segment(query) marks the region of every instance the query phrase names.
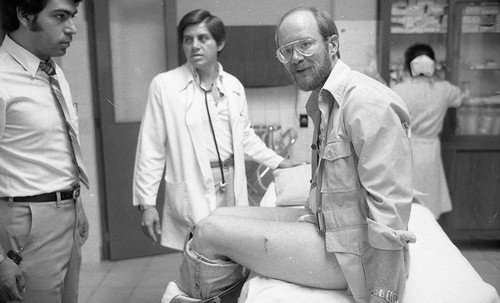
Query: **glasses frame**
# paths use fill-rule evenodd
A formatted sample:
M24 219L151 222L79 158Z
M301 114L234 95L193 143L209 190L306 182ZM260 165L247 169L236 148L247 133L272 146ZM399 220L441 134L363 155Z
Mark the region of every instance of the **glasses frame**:
M284 45L278 48L276 52L276 57L282 64L286 64L290 61L293 56L293 50L294 50L301 55L305 57L309 57L313 55L315 53L314 52L310 54L306 54L301 51L297 49L296 45L300 42L308 40L314 40L310 38L303 38L291 42ZM287 47L291 47L292 51L290 58L287 61L281 51L282 49ZM329 38L324 38L322 39L317 41L312 44L308 49L315 48L315 46L322 42L326 41Z

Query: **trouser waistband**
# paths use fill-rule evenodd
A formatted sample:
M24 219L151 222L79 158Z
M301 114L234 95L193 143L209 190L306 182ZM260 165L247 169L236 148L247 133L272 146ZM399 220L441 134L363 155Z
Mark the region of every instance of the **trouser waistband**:
M38 202L42 203L43 202L47 202L58 201L58 195L60 195L59 201L60 200L75 199L79 197L80 193L80 187L78 186L71 190L65 191L60 191L49 193L45 193L37 195L29 196L5 197L1 197L0 199L15 202L29 202L34 203Z
M225 159L222 163L223 168L233 167L234 165L234 157L232 154L229 158ZM210 164L211 168L216 168L220 167L220 165L219 161L211 161Z

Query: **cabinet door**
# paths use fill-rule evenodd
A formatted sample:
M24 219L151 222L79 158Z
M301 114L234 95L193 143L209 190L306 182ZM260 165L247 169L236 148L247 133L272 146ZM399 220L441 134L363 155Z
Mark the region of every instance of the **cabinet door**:
M498 188L500 184L500 151L490 150L480 151L461 149L447 149L443 151L444 163L446 168L450 192L453 203L453 211L442 215L439 221L450 238L456 240L489 239L497 241L500 237L500 192Z
M461 135L484 136L500 136L500 10L500 2L480 1L478 2L457 3L457 24L459 48L454 64L456 71L453 76L454 80L469 97L461 108L456 111L457 126L454 134Z

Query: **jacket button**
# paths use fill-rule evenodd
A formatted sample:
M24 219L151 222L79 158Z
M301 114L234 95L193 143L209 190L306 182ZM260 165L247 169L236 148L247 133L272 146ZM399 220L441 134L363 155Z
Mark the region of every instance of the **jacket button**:
M318 147L314 144L312 144L311 147L311 149L316 150L317 148Z

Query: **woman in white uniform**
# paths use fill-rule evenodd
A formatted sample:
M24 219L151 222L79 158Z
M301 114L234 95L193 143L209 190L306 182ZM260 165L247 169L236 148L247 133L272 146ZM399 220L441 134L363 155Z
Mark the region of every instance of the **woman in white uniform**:
M439 136L443 126L443 120L449 107L459 107L463 101L463 96L459 88L445 80L438 79L435 75L435 57L433 49L427 44L416 44L405 50L405 61L404 70L407 74L403 81L391 87L403 98L410 112L412 129L413 168L413 177L414 187L417 191L423 193L419 197L423 204L431 210L437 219L441 214L452 210L452 206L443 167L441 155L441 148Z

